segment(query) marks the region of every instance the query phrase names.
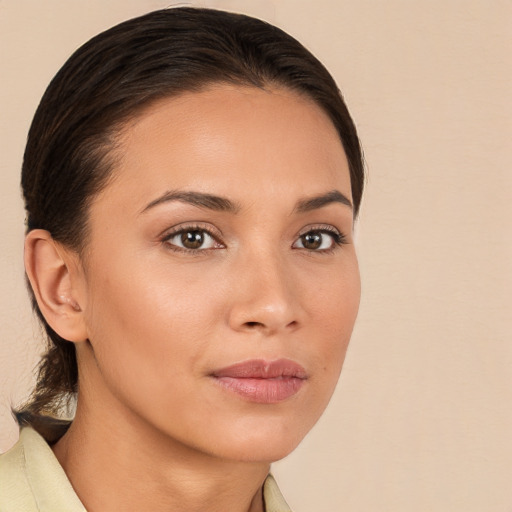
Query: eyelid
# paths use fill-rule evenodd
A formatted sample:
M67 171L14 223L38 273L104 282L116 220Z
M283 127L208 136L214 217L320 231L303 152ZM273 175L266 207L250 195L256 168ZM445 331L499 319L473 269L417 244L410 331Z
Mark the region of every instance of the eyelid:
M223 236L219 229L216 228L210 224L201 222L184 222L165 230L159 237L159 241L165 244L174 251L179 252L194 253L198 254L199 253L208 251L213 249L224 248L225 244L222 240ZM172 238L186 231L202 231L214 239L216 243L222 247L220 247L201 249L191 249L179 246L169 243Z
M314 253L323 254L332 253L335 249L347 243L347 238L345 234L331 224L315 224L306 226L300 230L296 237L292 247L305 235L312 232L327 234L331 236L334 245L328 249L315 250L298 247L295 249L307 251L305 253L316 254Z
M222 232L217 228L209 223L198 221L192 221L190 222L183 222L171 227L166 229L159 235L159 239L163 240L170 238L178 233L189 230L193 230L204 231L217 240L221 243L223 236Z
M313 224L304 227L300 230L296 236L298 238L312 231L327 232L345 238L345 235L338 229L334 226L330 224Z

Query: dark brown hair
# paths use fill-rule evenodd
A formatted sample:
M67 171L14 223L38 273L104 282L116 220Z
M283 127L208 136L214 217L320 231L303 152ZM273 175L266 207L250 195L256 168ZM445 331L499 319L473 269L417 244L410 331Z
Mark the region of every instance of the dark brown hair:
M54 239L81 253L87 242L87 215L89 202L105 185L113 169L112 149L122 124L157 99L200 90L213 83L226 83L259 87L281 86L307 96L324 110L337 130L349 163L354 210L356 215L360 204L364 180L362 155L355 127L334 80L320 62L296 40L272 25L247 16L209 9L189 8L173 8L153 12L120 24L96 36L76 51L54 77L42 98L30 128L22 170L22 184L27 214L27 231L38 228L48 230ZM30 399L16 414L19 424L31 424L51 441L49 425L58 414L60 407L76 393L78 374L74 344L65 340L52 330L41 313L31 291L33 306L47 333L48 347L39 367L37 385Z

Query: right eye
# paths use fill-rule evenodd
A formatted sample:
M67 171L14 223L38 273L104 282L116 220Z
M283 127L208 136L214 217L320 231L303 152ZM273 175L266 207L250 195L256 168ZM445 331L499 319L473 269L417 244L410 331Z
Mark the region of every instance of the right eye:
M214 236L204 229L194 228L183 228L178 231L168 234L163 241L170 246L171 249L181 251L201 251L223 247Z

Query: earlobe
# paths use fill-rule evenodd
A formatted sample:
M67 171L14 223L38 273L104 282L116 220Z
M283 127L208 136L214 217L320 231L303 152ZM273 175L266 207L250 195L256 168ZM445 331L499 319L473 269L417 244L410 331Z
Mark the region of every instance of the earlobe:
M37 229L29 232L26 237L25 244L25 269L41 312L52 329L64 339L75 342L84 341L87 337L80 297L79 281L81 277L77 269L77 255L73 252L54 241L48 231Z

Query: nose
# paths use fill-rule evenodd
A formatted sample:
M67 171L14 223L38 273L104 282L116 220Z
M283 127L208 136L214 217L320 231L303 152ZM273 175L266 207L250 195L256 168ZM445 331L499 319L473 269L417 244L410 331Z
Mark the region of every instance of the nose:
M266 336L287 332L291 332L299 328L302 323L303 313L297 288L297 282L294 278L290 266L276 254L257 255L252 253L251 257L240 263L234 277L233 289L229 314L229 323L231 328L240 332L258 332Z

